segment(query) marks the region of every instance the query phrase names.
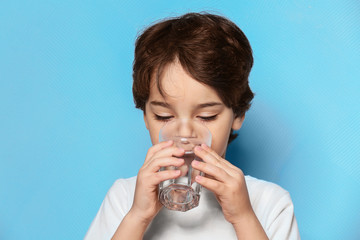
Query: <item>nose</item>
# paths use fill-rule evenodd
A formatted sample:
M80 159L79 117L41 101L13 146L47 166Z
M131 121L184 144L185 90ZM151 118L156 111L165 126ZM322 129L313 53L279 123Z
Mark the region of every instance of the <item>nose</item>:
M185 138L196 138L196 132L194 127L194 123L191 122L193 121L185 120L181 120L176 130L177 131L176 134L177 136Z

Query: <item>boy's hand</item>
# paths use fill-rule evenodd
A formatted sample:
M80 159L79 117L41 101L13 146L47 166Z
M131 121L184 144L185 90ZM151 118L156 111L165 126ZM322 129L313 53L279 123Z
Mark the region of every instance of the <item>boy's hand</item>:
M195 180L203 186L214 193L221 207L226 220L234 225L235 225L243 221L245 217L254 214L251 206L243 172L239 169L221 157L213 150L204 144L195 148L195 154L201 158L204 162L194 160L192 163L192 167L205 173L205 176L197 176Z
M158 186L160 182L170 179L177 178L180 174L180 170L171 170L159 171L160 167L172 166L176 166L178 167L184 164L184 160L175 157L180 157L184 155L184 150L173 146L173 141L169 141L163 142L154 145L149 149L143 165L138 172L133 205L129 212L130 214L143 223L149 224L159 211L162 206L158 199Z

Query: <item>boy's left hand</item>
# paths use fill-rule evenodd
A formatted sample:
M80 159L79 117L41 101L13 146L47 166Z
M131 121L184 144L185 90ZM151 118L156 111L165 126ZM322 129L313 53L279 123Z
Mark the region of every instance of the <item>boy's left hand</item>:
M254 214L251 205L243 172L238 168L221 157L213 150L204 144L195 148L195 154L205 162L200 162L195 160L191 163L193 168L201 171L207 175L203 176L198 176L195 180L203 186L214 193L221 207L226 220L234 225L240 222L250 214Z

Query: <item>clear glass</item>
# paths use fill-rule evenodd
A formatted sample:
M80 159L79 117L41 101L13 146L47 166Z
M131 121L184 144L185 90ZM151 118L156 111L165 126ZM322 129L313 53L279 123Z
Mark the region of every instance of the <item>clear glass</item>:
M194 154L194 147L203 143L209 146L211 145L211 133L204 124L199 121L195 120L190 121L186 120L172 120L165 124L160 131L159 136L159 141L165 141L172 140L174 141L174 145L185 150L185 154L181 157L185 160L184 165L177 167L172 166L162 167L160 171L172 169L179 169L181 173L180 177L164 181L159 184L159 200L165 207L171 210L186 211L198 206L200 197L201 186L195 180L196 175L203 175L203 173L191 168L191 162L195 159L199 161L203 161Z

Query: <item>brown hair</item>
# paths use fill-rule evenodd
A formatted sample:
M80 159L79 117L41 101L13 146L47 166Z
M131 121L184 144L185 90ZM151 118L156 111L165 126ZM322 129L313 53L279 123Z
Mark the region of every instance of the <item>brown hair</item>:
M166 65L173 62L177 59L188 74L196 80L209 86L215 90L226 106L231 108L236 116L243 116L249 108L254 95L249 86L248 79L253 63L252 49L248 40L243 32L232 22L224 17L207 13L189 13L182 16L161 21L147 28L137 39L135 45L135 56L133 66L133 94L136 107L145 111L145 105L149 97L151 80L155 77L160 93L162 93L161 89L160 78L162 71ZM233 140L237 136L231 133L229 141Z

